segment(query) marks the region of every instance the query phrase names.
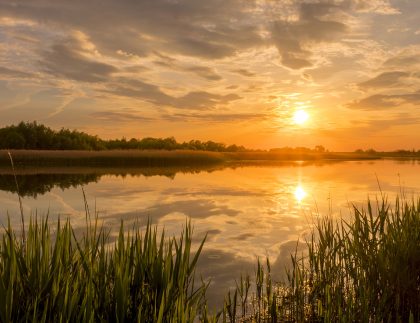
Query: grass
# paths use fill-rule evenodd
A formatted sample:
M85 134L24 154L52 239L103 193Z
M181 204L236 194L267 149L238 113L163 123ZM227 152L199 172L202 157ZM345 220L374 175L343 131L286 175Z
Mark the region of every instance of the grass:
M264 265L258 262L254 281L251 285L249 276L240 279L236 290L230 293L226 299L224 309L230 322L420 322L420 200L407 202L397 199L393 209L384 197L375 209L369 201L366 210L355 208L351 222L326 218L319 220L308 240L306 252L300 255L296 253L291 255L292 267L288 271L288 281L280 284L272 282L270 265L269 261ZM251 289L255 289L253 296L249 296Z
M192 227L188 222L179 238L165 238L165 234L158 235L156 229L148 225L143 233L137 228L126 234L122 223L117 240L111 243L109 235L98 226L96 221L91 221L87 207L87 226L85 234L80 238L76 236L69 222L58 223L55 230L51 229L47 219L39 221L33 217L28 226L25 239L9 225L0 242L0 322L46 321L63 322L75 321L100 322L193 322L197 320L207 322L420 322L420 200L408 202L398 198L392 208L384 197L374 208L369 202L366 209L354 208L351 221L322 218L315 226L306 243L308 248L301 254L297 252L291 255L292 266L288 271L288 280L281 283L272 281L270 261L256 263L255 277L243 276L238 280L237 287L226 295L224 306L216 316L209 315L206 303L206 284L194 284L194 269L204 244L204 239L194 254L192 250Z
M226 163L232 164L239 163L273 162L308 161L337 160L360 160L379 159L380 157L367 154L347 153L290 153L268 152L215 152L205 151L183 150L165 151L167 150L120 150L92 151L82 150L78 151L70 150L66 151L62 150L53 151L49 150L11 150L15 164L20 167L51 166L121 166L125 167L129 166L152 167L187 166L214 165ZM0 165L10 166L10 161L8 155L8 151L0 150Z
M39 222L33 218L29 225L25 240L20 239L9 224L0 245L0 322L106 322L192 322L199 314L205 294L206 286L202 284L194 285L194 268L204 242L203 241L194 256L191 250L191 226L187 223L183 234L178 239L165 237L163 232L159 237L157 231L148 225L143 235L138 229L124 235L123 225L114 246L109 246L109 235L98 227L97 222L89 223L82 239L77 239L69 222L58 223L54 233L48 224L48 218Z
M365 160L369 160L380 159L380 157L376 155L362 154L350 152L291 152L262 151L258 152L244 152L224 153L230 161L250 162L261 161L267 162L274 161L331 161L338 161Z
M121 150L99 151L70 151L28 150L11 150L15 164L21 167L48 166L117 166L124 167L131 166L162 167L192 165L213 165L223 162L225 158L221 153L202 151L192 151L184 150L176 151L154 150ZM7 156L7 151L0 151L0 164L5 165L10 165L10 161Z

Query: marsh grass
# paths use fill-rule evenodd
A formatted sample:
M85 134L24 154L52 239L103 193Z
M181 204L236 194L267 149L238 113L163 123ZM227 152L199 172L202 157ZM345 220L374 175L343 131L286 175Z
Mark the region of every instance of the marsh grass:
M107 151L67 150L58 150L54 151L48 150L12 150L14 162L21 167L48 166L112 166L125 167L129 166L154 167L182 166L189 165L212 165L221 163L226 159L222 153L206 151L200 151L180 150L176 151L156 150L111 150ZM0 150L0 164L9 165L10 163L7 157L7 152Z
M50 167L59 166L83 166L96 167L101 166L122 167L159 167L188 166L212 166L225 163L230 164L256 164L260 163L265 164L280 162L305 161L309 162L360 160L379 159L380 156L363 154L349 153L318 153L314 152L302 153L256 152L219 152L195 150L145 150L132 149L128 150L110 150L100 151L78 150L11 150L15 164L21 167L33 167L46 166ZM10 165L10 161L8 157L8 151L4 150L0 150L0 165Z
M291 255L292 266L288 273L288 280L281 284L274 284L271 279L271 272L269 260L264 266L258 261L253 285L250 290L250 277L241 278L235 291L229 293L225 301L223 319L230 322L420 322L420 200L407 202L397 198L393 209L383 196L382 201L378 202L375 209L369 201L365 210L354 207L352 222L327 218L319 220L308 240L306 253L301 255L296 252ZM252 287L256 291L249 297ZM238 307L233 310L233 304Z
M187 223L183 232L179 238L166 238L164 232L158 236L156 228L148 225L143 233L137 228L126 234L122 223L118 237L113 246L109 247L109 235L97 225L97 221L88 221L86 231L82 238L77 238L68 220L64 223L58 222L55 231L50 228L47 218L39 221L32 217L27 230L26 241L17 236L9 224L4 233L0 245L0 322L106 322L192 322L200 313L205 294L206 285L202 284L194 285L194 268L204 243L204 239L195 254L191 250L192 232L191 225Z

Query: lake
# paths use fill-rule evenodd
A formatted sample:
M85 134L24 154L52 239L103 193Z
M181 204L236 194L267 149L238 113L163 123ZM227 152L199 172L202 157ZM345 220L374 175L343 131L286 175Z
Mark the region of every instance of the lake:
M166 229L169 234L179 234L188 218L192 220L197 243L207 232L208 236L197 272L205 279L212 279L208 294L211 304L219 304L226 292L245 271L253 272L257 257L270 256L274 272L281 273L299 239L303 240L305 234L319 215L349 216L352 204L363 205L369 197L373 200L382 193L388 195L391 201L397 193L403 192L408 199L420 192L420 161L377 160L373 161L322 162L315 163L297 162L270 165L260 165L202 168L106 168L57 168L17 169L17 179L22 197L24 212L27 219L31 213L45 216L48 212L50 221L54 223L58 217L70 219L77 232L83 230L85 223L83 188L92 214L96 211L104 226L116 235L122 219L127 228L135 224L143 226L149 221ZM20 228L19 204L13 175L9 168L0 168L0 223L6 226L8 215L14 227ZM281 274L275 277L281 280Z

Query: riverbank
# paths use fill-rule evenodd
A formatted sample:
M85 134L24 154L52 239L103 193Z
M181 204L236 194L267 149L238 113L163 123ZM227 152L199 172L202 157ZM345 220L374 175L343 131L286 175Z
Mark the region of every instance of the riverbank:
M97 151L75 150L10 150L15 165L23 167L46 166L50 167L55 166L111 166L156 167L209 165L234 163L270 163L292 161L324 161L369 160L380 159L386 157L378 155L362 153L333 152L315 153L317 152L297 153L261 152L217 152L185 150L175 150L171 151L163 150L117 150ZM0 165L10 165L10 159L7 150L0 150Z

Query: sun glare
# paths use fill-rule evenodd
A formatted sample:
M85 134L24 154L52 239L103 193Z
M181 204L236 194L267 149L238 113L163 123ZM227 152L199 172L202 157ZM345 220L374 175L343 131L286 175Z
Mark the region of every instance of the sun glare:
M294 123L300 125L304 124L308 119L309 118L309 114L306 111L302 110L298 110L294 113L293 117Z
M304 198L305 198L307 194L305 190L304 190L302 186L297 186L294 193L295 198L298 203L301 203Z

